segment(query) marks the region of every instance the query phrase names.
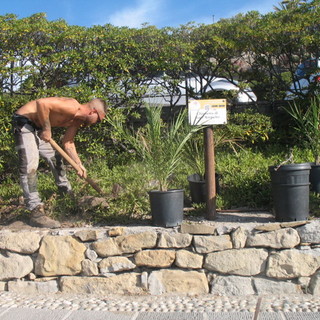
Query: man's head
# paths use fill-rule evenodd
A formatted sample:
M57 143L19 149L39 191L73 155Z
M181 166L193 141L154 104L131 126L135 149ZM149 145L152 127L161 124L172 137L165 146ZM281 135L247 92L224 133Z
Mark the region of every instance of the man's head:
M89 104L92 110L94 110L97 114L98 118L98 122L100 122L104 119L106 114L108 110L108 108L107 104L104 100L99 98L95 98L89 102Z

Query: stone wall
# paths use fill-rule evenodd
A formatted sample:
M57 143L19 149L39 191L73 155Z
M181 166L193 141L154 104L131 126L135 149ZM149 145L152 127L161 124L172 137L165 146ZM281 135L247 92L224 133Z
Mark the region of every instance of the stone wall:
M45 230L33 229L16 231L4 230L0 231L0 290L29 293L51 293L140 294L150 294L154 295L182 293L189 294L207 294L236 295L304 293L320 295L320 219L309 222L273 223L257 225L249 227L245 224L240 225L193 223L184 223L181 227L168 229L153 227L121 227L89 228L65 230Z

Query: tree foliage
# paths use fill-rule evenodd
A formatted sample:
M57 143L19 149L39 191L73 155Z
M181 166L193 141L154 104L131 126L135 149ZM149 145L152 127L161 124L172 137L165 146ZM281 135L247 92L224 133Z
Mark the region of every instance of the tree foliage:
M150 80L164 72L173 80L179 80L189 74L208 80L218 76L225 76L231 80L240 80L258 88L261 99L280 99L294 76L294 72L298 63L311 57L319 57L319 0L307 1L290 0L282 2L273 12L263 15L255 11L237 15L229 19L222 19L216 23L195 25L191 23L175 28L168 27L160 29L146 24L138 29L110 25L94 26L89 28L68 25L64 20L48 21L44 13L38 13L26 18L20 19L11 13L0 17L0 80L2 93L13 95L26 95L30 98L52 94L69 94L86 99L92 95L102 95L109 98L115 106L139 106L143 95ZM178 90L178 82L172 81L171 86Z

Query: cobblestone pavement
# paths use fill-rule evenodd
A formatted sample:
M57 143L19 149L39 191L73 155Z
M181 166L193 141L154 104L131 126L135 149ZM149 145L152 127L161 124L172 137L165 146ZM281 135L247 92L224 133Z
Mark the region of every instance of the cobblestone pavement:
M229 297L209 295L199 296L117 296L113 295L103 297L91 295L69 295L63 294L33 295L19 294L8 292L0 292L0 320L10 319L15 320L21 319L26 320L56 319L67 320L75 319L82 320L88 319L93 320L99 319L118 320L191 320L195 319L199 320L250 319L258 320L273 319L309 320L320 319L320 296L301 295L283 296L257 296Z

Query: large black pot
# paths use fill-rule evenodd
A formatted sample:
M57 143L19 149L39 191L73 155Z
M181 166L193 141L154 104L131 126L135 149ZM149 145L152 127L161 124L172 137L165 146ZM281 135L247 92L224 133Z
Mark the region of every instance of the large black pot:
M313 192L320 194L320 165L316 165L315 163L311 163L310 178L310 182L311 186L310 190Z
M172 189L174 190L162 191L154 190L149 192L150 204L151 208L152 220L153 225L157 226L166 227L174 227L182 224L183 219L184 197L184 189Z
M276 220L281 222L288 221L294 221L307 220L309 215L309 188L310 184L309 179L310 171L311 167L309 163L304 163L300 164L289 164L278 167L274 166L269 167L270 176L271 176L273 203Z

